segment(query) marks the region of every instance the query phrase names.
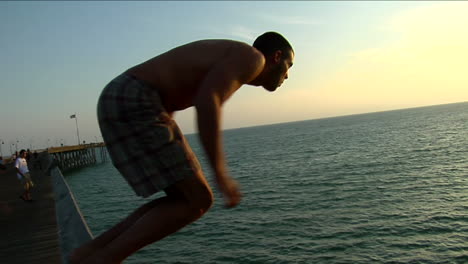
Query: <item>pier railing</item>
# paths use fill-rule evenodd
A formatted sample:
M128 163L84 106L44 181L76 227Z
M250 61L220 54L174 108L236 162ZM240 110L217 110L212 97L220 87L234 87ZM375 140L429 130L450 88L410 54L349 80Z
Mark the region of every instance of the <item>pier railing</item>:
M57 164L61 171L65 173L69 170L73 169L80 168L95 164L101 162L105 162L107 159L107 154L106 149L104 143L91 143L93 144L76 145L72 146L54 147L47 149L48 153L53 156L54 160Z

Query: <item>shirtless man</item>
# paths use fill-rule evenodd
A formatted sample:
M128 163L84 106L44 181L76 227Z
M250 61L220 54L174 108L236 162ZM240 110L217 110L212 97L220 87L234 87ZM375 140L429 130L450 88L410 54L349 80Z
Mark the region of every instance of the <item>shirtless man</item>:
M166 196L144 204L125 219L109 230L73 251L70 258L71 263L119 263L141 248L177 231L188 224L198 219L212 206L213 199L212 191L204 176L199 163L172 117L174 112L195 106L200 140L208 157L218 189L224 195L226 208L234 207L240 202L241 196L237 182L229 175L223 150L221 134L221 108L224 102L243 85L263 86L267 91L275 91L288 76L288 70L293 65L294 51L286 39L276 32L267 32L257 38L252 46L244 43L230 40L203 40L190 43L173 49L132 68L114 79L104 89L98 102L98 120L103 137L114 165L124 177L138 196L147 197L159 191L164 191Z

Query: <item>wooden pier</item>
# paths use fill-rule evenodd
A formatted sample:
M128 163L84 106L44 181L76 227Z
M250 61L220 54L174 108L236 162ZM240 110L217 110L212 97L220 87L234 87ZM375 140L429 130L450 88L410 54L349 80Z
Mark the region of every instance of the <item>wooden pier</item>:
M30 172L35 186L31 191L34 202L26 202L19 198L20 195L23 191L22 186L16 176L16 171L13 164L7 164L7 171L0 171L0 226L1 230L0 247L0 258L2 263L7 263L11 264L20 263L61 263L61 258L54 196L51 177L37 168L31 168Z
M65 201L62 199L69 199L72 195L70 191L63 187L57 190L57 173L51 173L51 170L58 171L62 178L61 173L55 168L65 171L107 161L104 144L88 144L83 145L54 148L50 148L45 152L40 153L37 160L31 159L28 163L32 179L35 185L31 191L33 202L27 202L19 198L23 191L21 184L16 175L16 170L13 163L7 164L7 171L0 171L0 263L32 263L46 263L50 264L61 263L66 263L66 257L70 250L89 238L90 234L85 223L80 220L79 209L69 209L74 206L73 201ZM75 229L67 236L63 237L64 229ZM70 193L64 194L64 190ZM70 220L72 214L74 219Z

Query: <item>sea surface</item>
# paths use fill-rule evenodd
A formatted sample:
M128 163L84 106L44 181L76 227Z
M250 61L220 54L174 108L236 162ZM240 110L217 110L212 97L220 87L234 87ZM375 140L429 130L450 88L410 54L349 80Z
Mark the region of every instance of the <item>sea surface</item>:
M215 191L216 202L213 208L201 219L178 232L141 250L129 258L123 263L273 263L464 263L468 263L468 103L453 104L279 124L230 130L224 131L224 142L231 174L239 181L244 196L240 205L234 209L224 209L220 194ZM65 175L92 232L97 235L117 223L139 206L163 194L144 199L138 198L111 164L107 163L75 171ZM196 134L186 136L200 160L210 182L212 176Z

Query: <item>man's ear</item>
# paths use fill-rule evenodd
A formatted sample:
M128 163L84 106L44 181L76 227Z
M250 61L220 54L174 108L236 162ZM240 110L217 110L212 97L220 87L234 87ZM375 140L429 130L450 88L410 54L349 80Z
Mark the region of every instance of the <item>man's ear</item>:
M277 52L276 50L273 56L274 63L277 64L281 61L282 53L282 51L281 50L277 50Z

